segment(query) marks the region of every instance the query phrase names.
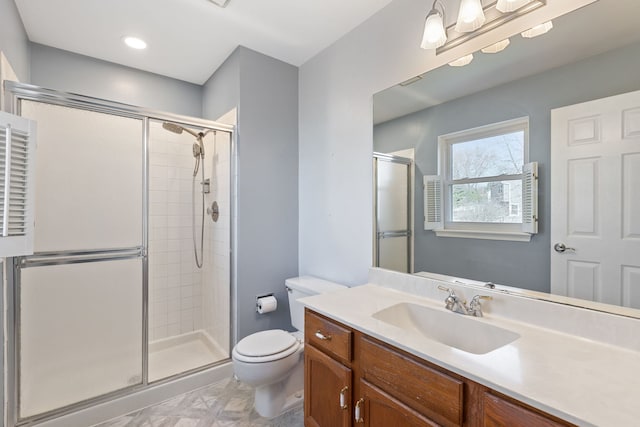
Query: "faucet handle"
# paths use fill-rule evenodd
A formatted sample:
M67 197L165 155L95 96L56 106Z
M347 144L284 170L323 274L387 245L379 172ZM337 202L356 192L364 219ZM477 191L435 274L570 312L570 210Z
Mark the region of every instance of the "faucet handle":
M447 292L449 292L450 295L455 295L454 291L450 288L446 287L442 285L438 285L438 289Z
M483 314L481 308L481 301L484 300L492 300L493 298L494 297L483 295L475 295L472 299L469 306L469 310L470 314L476 317L483 317Z
M444 286L440 285L438 285L438 289L449 293L449 294L445 300L445 308L448 310L453 310L454 305L456 302L456 298L457 298L453 290Z
M445 308L448 310L464 314L468 314L468 310L466 306L466 300L459 298L452 289L445 287L441 285L438 285L438 289L445 291L450 293L445 299Z

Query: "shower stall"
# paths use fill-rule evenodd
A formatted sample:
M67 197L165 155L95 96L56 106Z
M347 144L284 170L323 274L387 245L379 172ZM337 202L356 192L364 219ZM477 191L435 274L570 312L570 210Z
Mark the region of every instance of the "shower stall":
M7 260L7 329L8 333L7 386L9 425L27 425L56 418L86 408L212 370L228 362L231 345L232 185L233 127L204 120L146 110L122 104L14 83L6 85L14 113L38 121L38 143L35 172L36 194L34 255Z

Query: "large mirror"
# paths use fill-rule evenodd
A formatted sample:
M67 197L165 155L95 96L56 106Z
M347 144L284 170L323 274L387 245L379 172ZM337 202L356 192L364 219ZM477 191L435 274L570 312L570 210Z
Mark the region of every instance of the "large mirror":
M410 198L396 197L400 204L399 211L412 210L411 242L395 246L408 250L399 266L412 272L424 271L506 285L533 291L547 292L640 309L640 100L640 24L640 3L636 0L600 0L553 21L553 30L530 40L515 34L506 50L493 54L477 52L471 64L463 67L444 66L374 95L374 152L413 160L410 176ZM440 237L432 230L425 230L423 177L440 174L438 137L528 117L528 160L538 164L537 232L525 241L478 238ZM521 202L507 202L510 186L503 181L473 194L478 198L499 199L508 215L521 215ZM555 149L555 145L578 147L583 151L568 157ZM441 189L452 200L467 197L445 185ZM622 146L627 151L613 153L608 151L612 145ZM606 120L614 120L614 131L610 131ZM380 245L378 232L374 237L374 245ZM383 266L378 255L373 264Z

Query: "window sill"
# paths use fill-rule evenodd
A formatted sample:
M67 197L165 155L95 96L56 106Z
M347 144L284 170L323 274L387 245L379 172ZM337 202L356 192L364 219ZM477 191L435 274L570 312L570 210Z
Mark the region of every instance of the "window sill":
M438 237L470 238L473 239L496 240L506 241L529 242L531 239L531 234L523 232L509 232L491 231L469 230L439 229L433 230Z

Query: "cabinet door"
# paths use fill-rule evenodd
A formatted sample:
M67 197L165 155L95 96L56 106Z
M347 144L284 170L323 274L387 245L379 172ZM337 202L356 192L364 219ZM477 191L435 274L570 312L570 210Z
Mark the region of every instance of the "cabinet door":
M305 356L304 413L304 427L350 427L352 408L351 402L352 386L352 370L343 365L310 345L306 345L304 350Z
M439 425L432 421L394 398L365 380L360 379L360 385L361 399L356 402L360 412L360 420L357 419L358 411L356 409L356 425L367 427L388 427L392 426L415 427L436 427Z
M484 399L484 427L562 427L571 426L571 424L566 423L521 406L499 397L485 392Z

